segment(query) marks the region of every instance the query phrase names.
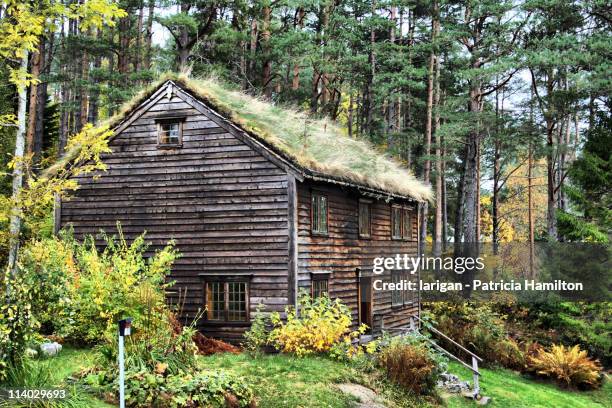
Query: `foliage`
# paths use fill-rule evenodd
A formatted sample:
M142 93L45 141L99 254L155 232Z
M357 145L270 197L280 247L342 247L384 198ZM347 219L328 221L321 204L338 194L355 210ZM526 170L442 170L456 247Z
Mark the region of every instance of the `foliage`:
M429 348L422 344L415 342L395 341L381 351L378 360L379 364L384 370L388 379L398 384L416 394L429 394L434 392L437 379L443 370L442 365L439 365L435 354Z
M554 378L561 385L569 387L576 387L580 386L595 387L601 385L601 373L602 368L597 361L595 361L588 357L587 351L581 350L578 345L566 348L564 345L553 345L549 351L542 349L537 355L528 357L529 368L537 374L542 376Z
M7 17L0 19L0 56L4 58L23 58L26 52L36 51L41 35L49 25L52 26L57 19L70 18L80 20L80 28L84 31L92 27L100 27L114 24L114 19L125 16L125 11L121 9L113 2L106 0L92 0L78 4L67 5L61 2L53 1L38 3L27 3L15 1L3 2L4 13ZM22 73L12 70L10 74L10 81L19 86L29 86L32 81L39 81L27 73Z
M494 311L490 304L484 303L454 302L437 302L428 305L428 309L432 315L436 328L466 348L483 358L486 364L494 364L498 360L506 360L511 358L508 354L510 345L503 342L508 339L504 322L505 318ZM444 339L440 339L442 346L456 355L469 358L462 350Z
M323 353L331 351L333 346L341 342L349 342L365 331L365 326L361 326L357 331L350 331L351 321L351 312L339 299L331 300L327 295L314 299L302 292L298 302L299 312L299 317L295 309L290 307L286 308L287 321L283 321L278 313L273 313L270 318L274 327L270 334L270 341L278 350L288 353L293 353L300 357L314 353Z
M252 356L257 358L261 353L263 348L268 342L268 333L266 329L266 325L267 319L263 312L264 305L260 304L257 307L255 316L252 320L250 329L244 333L244 337L245 341L242 345L244 350Z
M612 328L612 323L610 319L611 310L609 302L594 302L590 303L568 302L561 302L555 299L546 299L536 303L531 303L525 306L518 305L507 315L512 317L511 323L519 329L529 339L537 341L545 345L549 345L553 342L558 342L567 345L579 345L591 355L600 360L608 368L612 363L612 339L610 335ZM519 307L526 309L526 313L516 313Z
M527 344L523 347L515 340L511 338L506 338L499 341L495 348L495 353L496 363L503 367L523 371L526 366L526 354L531 344Z
M0 285L0 292L4 297L4 301L0 303L0 383L4 380L11 370L19 370L23 362L24 352L28 344L32 339L36 332L38 325L32 312L32 305L33 301L30 283L20 276L13 276L5 267L2 273L2 281Z
M77 276L79 272L74 255L74 244L68 234L63 234L64 239L52 238L32 241L23 246L20 254L19 269L20 276L27 281L32 299L32 314L40 325L40 329L43 334L52 334L62 330L66 323L62 322L70 319L69 313L71 300L69 290L70 280Z
M144 257L148 246L145 242L144 235L140 235L128 244L118 224L119 235L117 239L103 235L107 246L101 252L96 246L93 237L86 238L83 244L75 246L75 257L78 273L69 280L70 314L71 319L63 330L63 334L77 342L98 343L105 339L114 337L117 322L121 317L132 316L135 320L154 325L160 320L167 319L164 297L164 289L170 284L165 282L165 278L170 271L170 267L178 255L171 243L148 259Z
M212 371L194 371L182 370L170 375L161 364L155 370L149 370L142 368L129 368L126 373L125 381L126 387L125 393L126 405L130 407L151 407L168 408L191 407L245 407L250 406L253 400L253 392L249 385L241 378L222 370ZM86 379L87 383L99 392L109 391L114 394L116 387L116 378L99 373L89 375Z
M101 159L101 155L109 152L108 140L114 133L106 127L95 128L88 124L82 131L72 136L68 142L68 147L79 151L78 155L63 160L52 166L52 170L39 175L35 175L31 155L24 158L21 164L28 174L28 184L20 189L18 195L14 198L0 196L0 253L4 252L4 248L8 248L10 237L8 225L11 216L15 214L23 218L26 231L25 237L43 238L49 235L42 232L49 230L45 226L49 224L52 210L56 196L66 197L78 187L74 177L86 175L98 171L102 171L107 168ZM14 168L18 163L13 159L9 164L9 168Z
M560 234L567 240L572 241L601 242L608 243L607 235L612 227L612 198L609 187L612 182L612 157L610 153L612 149L612 115L610 115L610 106L607 106L607 110L598 110L594 118L593 126L587 130L584 147L579 157L570 165L569 174L572 184L566 189L571 202L575 205L573 213L559 212L558 217Z

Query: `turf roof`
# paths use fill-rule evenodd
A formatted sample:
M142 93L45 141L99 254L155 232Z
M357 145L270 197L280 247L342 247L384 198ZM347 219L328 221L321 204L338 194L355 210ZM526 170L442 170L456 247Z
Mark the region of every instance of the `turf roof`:
M166 74L159 80L140 93L124 106L121 111L106 123L112 128L118 125L128 114L142 103L166 82L171 80L265 145L277 152L303 172L304 176L313 178L326 179L332 182L341 182L376 190L383 194L396 195L412 198L419 201L431 200L432 196L430 187L417 179L408 170L366 141L350 138L344 134L334 122L326 118L317 119L310 117L305 112L277 105L232 89L214 78L194 79L182 75Z

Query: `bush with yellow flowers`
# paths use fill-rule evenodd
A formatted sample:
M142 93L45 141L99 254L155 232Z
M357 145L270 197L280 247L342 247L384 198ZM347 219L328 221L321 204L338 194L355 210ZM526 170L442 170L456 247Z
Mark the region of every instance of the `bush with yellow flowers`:
M302 294L299 299L298 306L298 314L293 307L286 308L286 320L282 319L279 313L274 313L270 316L273 327L269 337L269 342L277 349L282 352L303 356L316 353L327 353L333 349L338 350L338 345L342 345L348 355L356 351L351 345L353 340L366 330L364 324L357 330L351 332L351 313L348 307L338 299L332 300L326 296L312 299L306 294Z

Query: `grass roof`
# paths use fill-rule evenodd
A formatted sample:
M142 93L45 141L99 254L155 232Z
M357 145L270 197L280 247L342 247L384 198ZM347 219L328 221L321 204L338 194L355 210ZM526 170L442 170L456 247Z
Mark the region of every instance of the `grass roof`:
M106 123L112 128L116 126L134 109L143 102L165 82L171 80L182 87L226 118L263 143L271 147L299 168L303 170L306 176L325 177L397 195L410 197L418 201L432 200L431 188L415 178L406 168L365 141L351 138L345 135L334 122L326 118L317 119L300 110L282 107L233 89L213 78L193 79L182 75L166 74L125 105L120 112Z

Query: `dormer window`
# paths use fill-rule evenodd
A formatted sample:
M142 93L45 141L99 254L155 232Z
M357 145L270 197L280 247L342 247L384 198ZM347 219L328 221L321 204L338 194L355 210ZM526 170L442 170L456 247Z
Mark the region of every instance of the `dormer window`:
M182 139L183 123L185 118L166 118L157 120L158 132L158 147L180 147L182 144Z

